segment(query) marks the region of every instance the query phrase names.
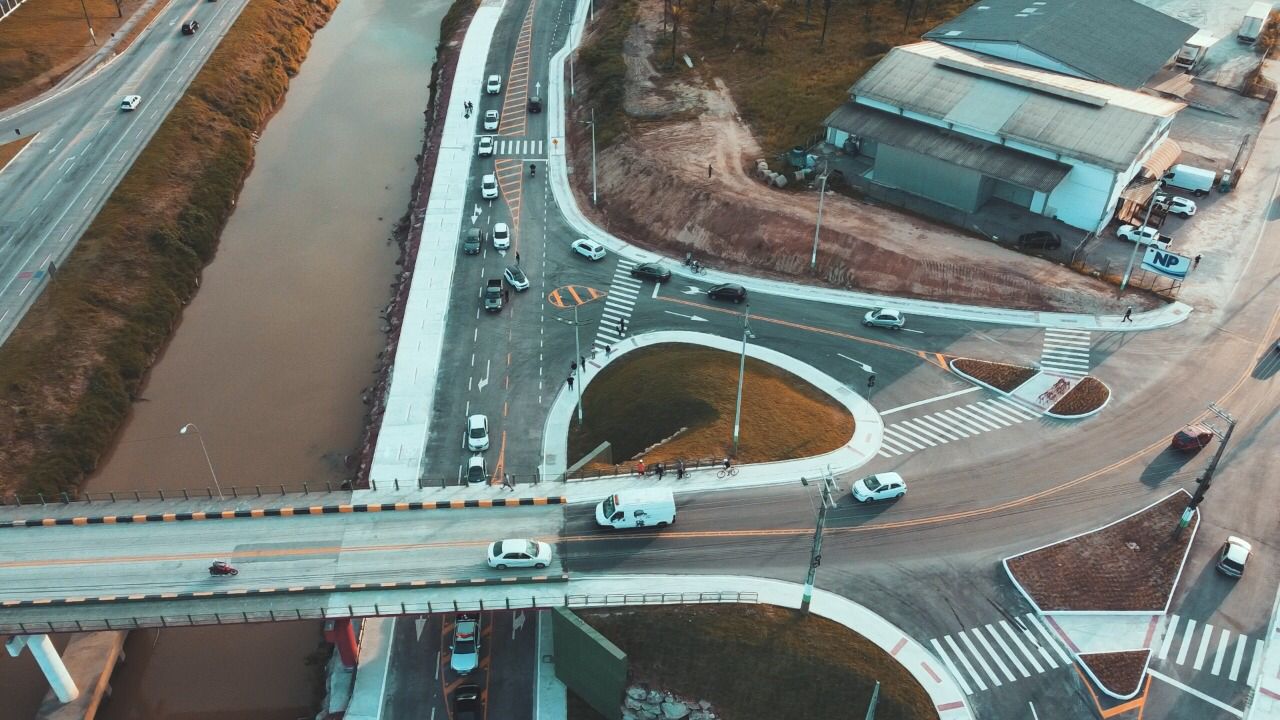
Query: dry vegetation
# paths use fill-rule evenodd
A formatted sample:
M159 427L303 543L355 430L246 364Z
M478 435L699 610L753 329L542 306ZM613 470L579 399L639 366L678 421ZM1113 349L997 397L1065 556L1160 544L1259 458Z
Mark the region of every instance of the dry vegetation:
M338 0L258 0L251 2L107 202L51 283L0 351L0 491L53 492L74 489L108 447L155 357L160 352L197 286L200 270L213 256L220 233L253 160L252 134L263 126L279 103L310 45L312 33L325 22Z
M1109 399L1110 391L1104 383L1090 376L1084 378L1050 409L1050 413L1068 417L1086 414L1100 408Z
M729 605L649 608L580 612L582 618L628 654L633 679L711 702L721 716L738 720L773 720L779 718L847 718L864 716L875 680L881 683L876 720L913 720L939 717L927 694L904 667L870 641L827 619L770 606ZM571 712L569 720L591 720L599 716L586 712Z
M36 137L32 134L21 139L6 143L0 146L0 171L2 171L11 160L30 142Z
M738 373L738 355L689 345L672 344L640 349L611 364L587 386L583 402L587 424L570 432L569 457L573 463L607 439L613 446L612 461L623 464L641 452L647 463L724 456L730 450ZM747 358L738 461L759 462L806 457L833 450L848 442L853 433L853 418L844 407L802 379L766 363Z
M1118 696L1127 696L1137 691L1143 679L1147 665L1149 650L1135 650L1119 652L1082 654L1080 658L1087 665L1102 686Z
M958 358L953 361L955 368L974 378L1005 392L1011 392L1039 372L1034 368L965 358Z

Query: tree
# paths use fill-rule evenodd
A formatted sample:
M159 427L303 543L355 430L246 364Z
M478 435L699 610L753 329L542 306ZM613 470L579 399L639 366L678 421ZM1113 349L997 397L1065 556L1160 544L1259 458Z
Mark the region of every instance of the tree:
M909 26L916 4L916 0L908 0L905 7L903 31L906 32Z
M723 16L722 39L727 41L729 37L731 23L733 18L734 4L735 0L723 0Z
M834 0L823 0L824 13L819 46L819 51L824 50L825 38L827 33L829 17L833 1Z
M684 13L684 9L678 5L676 0L671 0L670 6L670 10L672 21L671 48L672 52L670 62L673 67L676 61L678 34L681 18Z
M757 25L759 36L759 48L763 50L766 44L768 34L773 22L776 18L781 9L781 0L757 0L755 5Z

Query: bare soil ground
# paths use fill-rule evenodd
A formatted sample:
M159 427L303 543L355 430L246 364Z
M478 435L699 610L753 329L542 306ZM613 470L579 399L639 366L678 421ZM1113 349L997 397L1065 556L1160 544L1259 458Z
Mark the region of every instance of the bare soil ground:
M1012 575L1042 611L1163 611L1170 598L1198 518L1186 529L1178 530L1178 521L1190 497L1184 492L1178 492L1142 512L1102 529L1009 559L1006 563Z
M7 164L37 135L33 134L17 140L0 145L0 171L3 171Z
M956 368L972 377L982 381L1005 392L1011 392L1038 373L1035 368L966 358L958 358L953 362Z
M1083 654L1079 657L1088 667L1103 687L1118 696L1125 696L1137 691L1144 677L1150 650L1136 650L1120 652Z
M627 68L626 108L631 132L598 155L599 209L590 208L591 173L590 140L582 123L568 123L573 136L572 179L580 204L595 221L628 241L682 258L688 250L712 266L795 280L812 278L808 270L818 198L816 192L770 189L749 173L763 152L738 113L733 97L722 81L688 72L666 79L654 67L652 55L661 27L662 3L642 0L636 23L624 45ZM907 214L829 193L825 203L818 277L813 282L871 292L989 306L1093 312L1112 305L1110 286L1040 259L1018 254ZM579 83L590 68L578 67Z
M1082 415L1093 411L1102 406L1108 399L1110 395L1110 390L1105 384L1090 375L1083 379L1049 410L1053 413L1064 416Z

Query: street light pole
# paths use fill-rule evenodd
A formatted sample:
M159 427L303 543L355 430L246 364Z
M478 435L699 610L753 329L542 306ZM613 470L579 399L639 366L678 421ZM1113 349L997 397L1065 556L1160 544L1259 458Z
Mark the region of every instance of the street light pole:
M188 423L181 428L179 432L182 436L188 434L188 431L193 431L198 439L220 499L224 499L216 473L199 428L193 423Z
M596 128L594 117L594 106L590 110L591 115L590 128L591 126L592 149L592 200L593 206L597 206L597 191L596 136L595 132Z
M583 423L582 389L582 374L584 361L575 364L575 383L577 390L577 416L579 425ZM574 312L575 357L580 360L584 357L581 352L579 337L579 331L580 323L578 319L578 311L579 305L574 305Z
M749 304L744 308L742 344L740 355L740 363L735 410L735 415L732 440L732 456L736 458L739 447L741 410L745 367L745 355L748 337L755 337L750 333L749 320Z
M829 172L824 164L824 171L820 178L821 183L820 188L820 195L817 216L817 221L815 229L813 247L811 258L811 272L817 273L817 255L819 243L820 232L825 194L825 188Z
M1236 424L1236 419L1229 413L1211 402L1210 409L1227 423L1226 432L1221 436L1218 447L1202 475L1198 480L1198 485L1180 519L1179 530L1187 527L1195 509L1203 500L1212 483L1214 473L1230 439Z
M1142 243L1135 242L1134 247L1127 265L1117 297L1124 292L1130 279L1138 250ZM1159 193L1163 180L1156 181L1151 200L1149 201L1142 225L1142 229L1147 228L1151 212L1155 204L1155 195Z
M821 491L821 505L819 509L811 551L811 557L802 596L800 610L804 615L809 612L816 576L816 572L821 562L821 548L827 513L830 508L835 506L835 502L832 496L834 490L838 490L829 469L822 480ZM801 483L808 486L808 481L802 477Z

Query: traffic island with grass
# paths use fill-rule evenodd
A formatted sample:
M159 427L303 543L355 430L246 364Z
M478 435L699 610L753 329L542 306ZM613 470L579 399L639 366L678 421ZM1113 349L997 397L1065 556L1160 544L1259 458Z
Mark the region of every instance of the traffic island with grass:
M898 661L867 639L830 620L768 605L708 605L696 606L618 609L578 612L585 621L628 654L633 682L709 701L719 716L744 720L755 718L834 718L863 717L877 679L880 683L876 720L909 720L939 717L927 693ZM599 716L571 697L568 720L601 720Z
M584 469L604 470L642 458L648 464L722 457L730 454L740 358L736 354L689 344L670 343L640 348L612 361L586 386L583 401L586 424L570 426L568 458L575 463L607 442L609 448ZM809 457L832 451L849 442L854 433L854 418L843 405L799 377L766 362L748 357L743 392L739 449L736 455L738 463L757 463Z
M1021 401L1051 417L1059 419L1080 419L1099 412L1109 402L1111 395L1109 387L1093 376L1078 377L1065 377L1042 372L1038 368L966 358L955 358L950 361L952 371L968 380Z

